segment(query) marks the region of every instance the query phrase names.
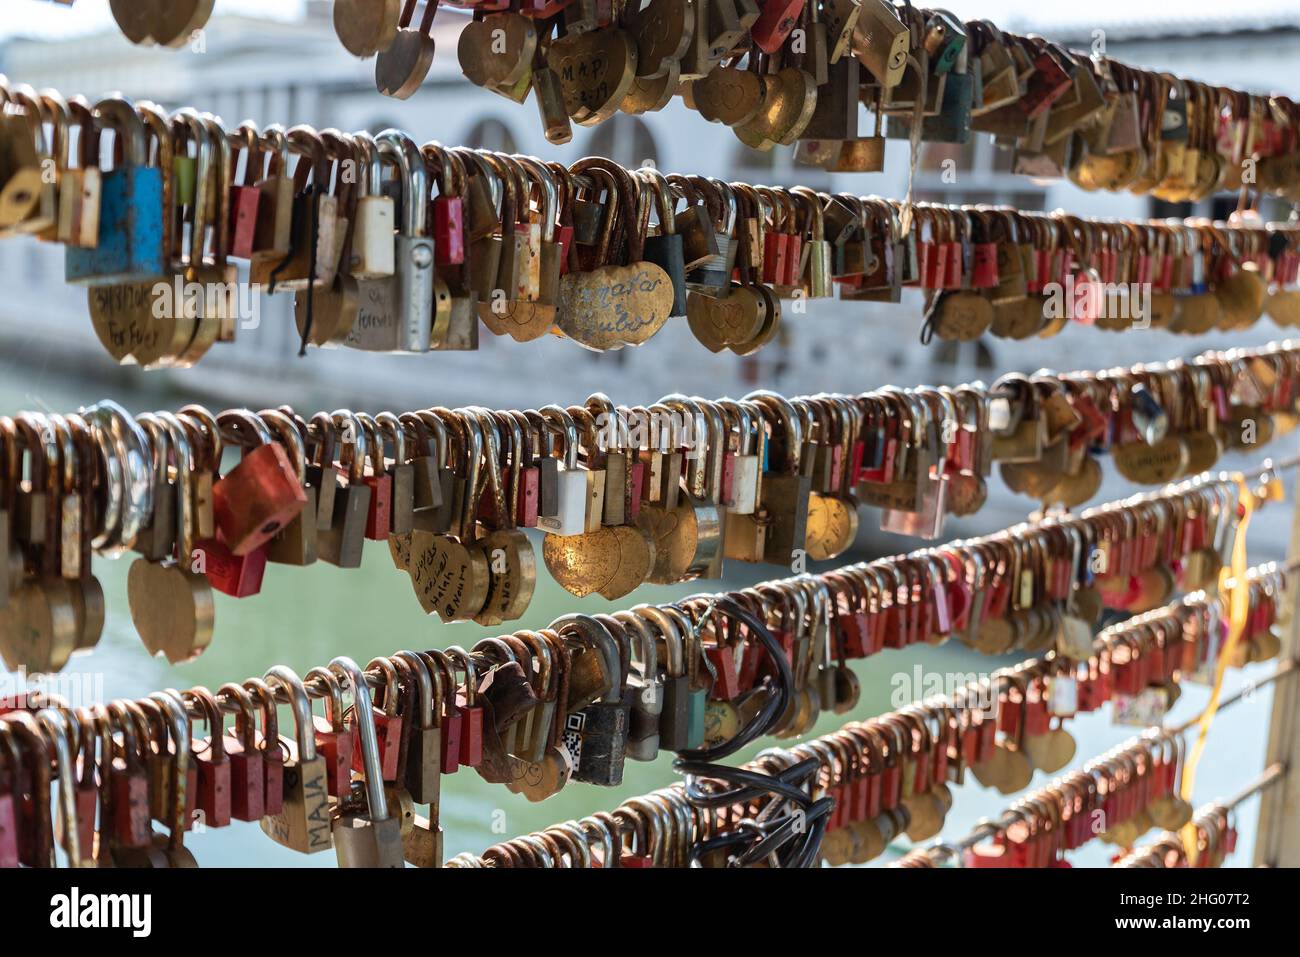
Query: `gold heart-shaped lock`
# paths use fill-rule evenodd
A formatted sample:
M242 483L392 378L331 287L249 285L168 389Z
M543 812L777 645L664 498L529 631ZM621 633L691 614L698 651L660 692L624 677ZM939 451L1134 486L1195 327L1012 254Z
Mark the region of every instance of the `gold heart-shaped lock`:
M1138 484L1165 484L1184 474L1189 458L1189 451L1179 436L1170 435L1153 444L1136 441L1117 446L1111 452L1117 469L1124 478Z
M664 270L653 263L640 262L625 266L604 266L590 272L568 273L561 280L555 325L565 335L589 349L605 351L643 343L660 330L670 316L674 296L672 282Z
M1065 729L1055 728L1042 735L1025 736L1024 747L1035 768L1052 775L1067 766L1073 758L1076 751L1076 744L1072 736Z
M427 614L436 614L445 622L468 620L481 613L486 601L490 582L487 556L481 549L469 547L448 536L418 530L411 533L408 569L417 598Z
M594 532L571 536L546 535L543 544L543 559L552 577L571 594L582 597L597 593L611 600L625 596L645 581L653 568L655 548L652 539L635 529L625 526L605 526Z
M128 600L133 622L146 648L152 654L164 653L170 663L175 664L195 658L210 643L214 628L215 612L212 590L206 576L187 570L176 564L160 564L140 558L133 563L128 574Z
M554 40L547 54L547 61L559 76L566 109L570 116L581 125L594 125L613 115L629 91L636 76L637 48L629 34L619 29L604 29L581 33L570 33Z

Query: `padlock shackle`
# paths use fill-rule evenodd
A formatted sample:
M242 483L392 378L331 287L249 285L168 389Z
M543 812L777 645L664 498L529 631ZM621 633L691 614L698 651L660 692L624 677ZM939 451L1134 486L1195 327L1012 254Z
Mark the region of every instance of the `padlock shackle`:
M364 674L355 661L344 655L331 660L329 667L334 673L347 680L351 688L354 703L353 714L358 733L363 762L369 819L377 823L386 820L390 817L384 791L378 739L369 687Z

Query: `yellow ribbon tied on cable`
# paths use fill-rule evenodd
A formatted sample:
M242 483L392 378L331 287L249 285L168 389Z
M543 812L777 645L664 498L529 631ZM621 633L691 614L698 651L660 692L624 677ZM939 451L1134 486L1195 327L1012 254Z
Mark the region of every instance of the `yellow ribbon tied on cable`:
M1247 530L1254 511L1264 501L1284 497L1280 481L1275 476L1265 485L1266 493L1260 498L1249 488L1243 473L1235 473L1231 479L1237 484L1240 519L1235 531L1229 564L1220 571L1219 597L1228 610L1229 635L1219 654L1209 701L1199 718L1197 739L1188 752L1183 769L1180 791L1181 797L1191 803L1196 770L1220 703L1222 688L1228 662L1235 659L1235 650L1245 631L1250 609L1250 592L1247 577ZM1196 866L1197 848L1197 828L1190 823L1182 829L1181 838L1190 866Z

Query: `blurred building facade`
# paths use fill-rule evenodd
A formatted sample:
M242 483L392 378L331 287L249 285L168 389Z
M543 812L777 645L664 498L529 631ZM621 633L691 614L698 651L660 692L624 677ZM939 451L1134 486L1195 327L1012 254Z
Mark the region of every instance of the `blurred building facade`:
M1097 367L1162 358L1277 337L1268 320L1243 336L1182 339L1157 331L1117 336L1077 327L1050 341L919 346L921 298L908 292L903 305L882 306L826 300L807 303L806 315L785 315L780 338L754 358L709 354L680 321L641 348L598 356L562 339L520 345L482 332L480 353L393 357L319 349L299 359L290 296L265 297L259 329L242 331L237 344L216 346L193 371L149 373L159 383L181 374L187 394L210 394L217 400L351 404L364 408L481 402L505 406L546 398L568 403L600 389L623 401L645 401L674 390L714 395L743 393L759 383L789 393L825 390L859 391L888 383L963 382L1017 369ZM901 197L907 192L907 143L890 141L885 174L832 174L793 165L790 148L761 154L743 147L726 127L706 122L675 100L663 113L618 117L596 128L575 127L574 141L563 148L546 143L532 101L521 106L471 85L461 76L456 55L457 36L466 19L452 9L439 13L435 34L438 52L427 84L408 101L387 100L373 91L373 61L356 61L341 48L332 31L328 3L311 3L304 20L294 23L217 15L192 48L175 52L133 47L114 31L55 42L14 39L0 49L0 68L14 81L94 98L112 89L174 107L189 104L221 116L231 127L244 119L375 131L395 125L424 140L521 152L567 161L597 153L633 166L648 161L666 171L697 172L734 179ZM1052 28L1041 32L1085 50L1100 40L1120 60L1248 90L1300 93L1295 75L1276 69L1300 55L1300 21L1251 25L1245 15L1216 22L1149 21ZM85 290L63 284L63 250L24 239L0 242L0 269L10 279L0 306L0 335L5 355L17 361L67 362L93 375L106 366L86 315ZM1009 173L1009 153L995 149L989 137L978 136L966 147L928 152L917 175L917 197L956 203L1008 203L1027 209L1065 208L1084 215L1138 217L1193 212L1158 208L1141 196L1084 193L1066 182L1036 181ZM1232 207L1203 202L1195 213L1210 215ZM1032 33L1035 22L1007 23L1002 26Z

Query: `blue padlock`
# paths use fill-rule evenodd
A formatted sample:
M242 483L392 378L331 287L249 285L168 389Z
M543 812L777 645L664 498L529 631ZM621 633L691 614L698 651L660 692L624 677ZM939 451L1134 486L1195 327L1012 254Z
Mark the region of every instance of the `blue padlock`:
M117 167L102 176L101 203L98 246L94 249L69 247L66 252L65 269L67 282L82 285L103 285L150 281L161 277L165 270L163 235L163 172L159 167L147 165L147 141L145 124L130 101L121 96L109 96L95 106L96 120L115 131L122 159Z

